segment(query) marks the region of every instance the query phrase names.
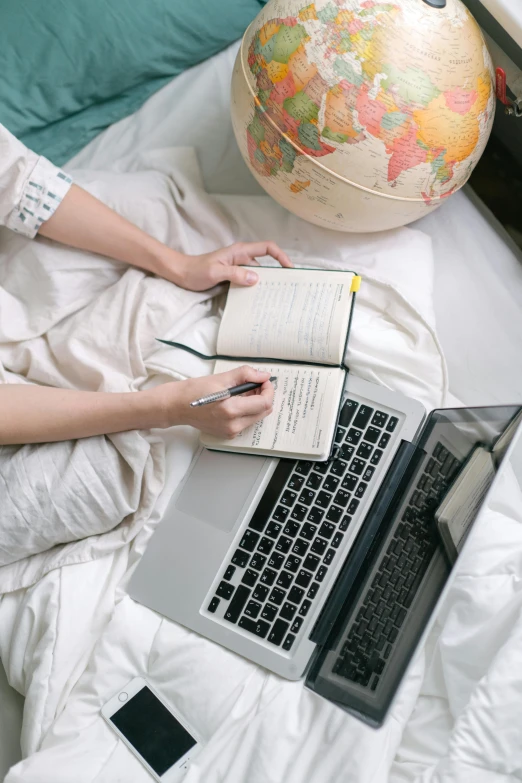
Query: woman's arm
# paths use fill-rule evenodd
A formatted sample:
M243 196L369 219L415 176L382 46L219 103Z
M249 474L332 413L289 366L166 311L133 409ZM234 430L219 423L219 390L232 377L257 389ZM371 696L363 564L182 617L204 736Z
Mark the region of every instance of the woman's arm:
M292 267L289 257L274 242L239 243L204 255L190 256L177 252L144 232L78 186L72 185L53 215L40 227L39 234L64 244L97 253L141 268L165 278L181 287L197 291L207 289L223 281L231 281L244 285L254 285L258 278L254 271L242 268L238 265L252 264L256 256L270 255L285 267Z
M273 385L268 381L269 373L260 372L246 365L228 372L184 381L167 383L147 391L122 393L87 392L26 385L0 384L0 445L49 442L107 434L136 429L163 428L179 424L187 424L214 435L231 438L272 411ZM264 383L257 392L196 408L190 408L190 402L201 397L246 382Z

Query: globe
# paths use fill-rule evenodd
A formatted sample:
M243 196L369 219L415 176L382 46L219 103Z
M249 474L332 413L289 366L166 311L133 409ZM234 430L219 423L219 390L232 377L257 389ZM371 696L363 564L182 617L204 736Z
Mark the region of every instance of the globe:
M233 128L243 157L258 182L281 205L307 221L339 231L377 231L404 225L433 211L467 181L488 140L494 115L493 65L480 29L461 0L315 0L270 0L245 32L233 71L231 109Z

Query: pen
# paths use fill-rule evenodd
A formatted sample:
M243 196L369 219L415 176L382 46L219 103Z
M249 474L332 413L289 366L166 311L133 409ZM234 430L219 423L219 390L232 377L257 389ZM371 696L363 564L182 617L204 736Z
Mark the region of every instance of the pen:
M260 383L255 383L249 382L218 392L203 397L190 403L190 407L197 407L211 403L224 400L237 395L259 388L264 384ZM271 377L268 379L272 382L278 379L276 377Z

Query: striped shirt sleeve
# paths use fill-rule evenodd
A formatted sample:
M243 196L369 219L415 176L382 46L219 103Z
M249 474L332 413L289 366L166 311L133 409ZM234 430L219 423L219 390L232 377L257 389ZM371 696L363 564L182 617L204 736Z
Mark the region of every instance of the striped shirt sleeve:
M42 223L51 217L71 186L72 178L43 157L36 154L28 149L0 124L0 225L4 225L16 232L31 238L35 236Z

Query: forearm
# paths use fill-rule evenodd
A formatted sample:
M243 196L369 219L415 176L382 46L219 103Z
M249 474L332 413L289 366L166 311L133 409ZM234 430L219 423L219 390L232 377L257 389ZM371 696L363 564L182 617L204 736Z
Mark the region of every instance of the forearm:
M40 227L39 234L64 244L103 255L144 269L160 275L164 274L166 267L169 267L169 276L172 280L177 260L181 261L183 257L146 233L78 186L72 185L56 212Z
M164 417L160 397L156 390L141 392L117 393L91 392L25 385L3 384L0 388L0 445L45 442L73 439L130 430L164 426Z

